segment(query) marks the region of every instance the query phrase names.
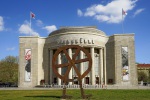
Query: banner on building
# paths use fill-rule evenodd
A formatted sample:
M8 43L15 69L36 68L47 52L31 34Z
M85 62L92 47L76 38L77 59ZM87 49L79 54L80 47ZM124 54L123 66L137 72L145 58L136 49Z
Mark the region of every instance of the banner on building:
M25 62L26 60L25 65L25 81L31 81L31 49L25 49Z
M122 80L124 81L128 81L129 79L129 71L128 58L128 47L123 47L121 48L122 54Z

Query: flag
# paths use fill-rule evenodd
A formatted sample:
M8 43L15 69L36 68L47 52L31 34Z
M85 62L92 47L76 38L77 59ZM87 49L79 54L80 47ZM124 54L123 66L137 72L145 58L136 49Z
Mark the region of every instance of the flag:
M35 19L35 14L31 12L30 13L30 17Z
M122 9L122 15L127 15L127 12Z

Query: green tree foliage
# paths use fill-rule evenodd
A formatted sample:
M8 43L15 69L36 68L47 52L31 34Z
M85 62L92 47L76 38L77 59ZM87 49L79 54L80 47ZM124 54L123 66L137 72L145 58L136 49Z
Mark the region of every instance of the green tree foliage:
M4 60L3 58L0 62L0 81L3 82L10 82L17 83L18 81L18 58L13 56L7 56L7 58L6 56Z
M148 82L150 82L150 70L149 68L149 73Z
M138 72L138 81L142 81L147 82L148 81L148 77L145 73L141 71L142 72Z

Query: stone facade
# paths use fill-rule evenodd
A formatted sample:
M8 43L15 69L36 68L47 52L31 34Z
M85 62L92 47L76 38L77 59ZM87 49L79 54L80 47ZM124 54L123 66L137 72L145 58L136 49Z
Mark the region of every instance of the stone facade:
M62 84L61 80L56 77L52 70L52 58L54 54L57 49L58 48L65 45L78 45L88 50L88 51L91 55L93 61L92 70L89 75L86 76L83 80L83 84L90 84L94 85L97 84L103 84L108 85L106 84L125 85L137 85L137 73L135 64L134 35L135 34L115 34L112 36L107 36L103 31L99 30L95 27L63 27L61 28L51 33L50 33L48 37L44 38L36 36L23 36L19 37L20 41L20 52L19 59L20 57L19 66L19 87L34 87L43 83L47 84L51 84L54 83L60 85ZM128 74L129 79L127 81L123 81L122 78L122 66L121 47L128 47L128 52L129 76ZM25 58L26 52L25 54L25 49L31 49L31 69L29 81L25 81L25 68L27 61ZM73 71L73 69L72 68L72 72L68 73L70 78L75 78L76 76ZM85 64L80 64L80 72L83 73L85 65L87 64L83 63ZM63 61L61 54L58 60L58 63L62 63ZM69 56L73 55L74 50L69 49L68 52L71 55ZM84 55L81 51L80 53L80 57L81 59L85 56ZM69 83L70 85L73 84L78 84L76 83ZM61 73L63 71L61 70L57 70Z
M134 38L134 34L115 34L112 36L110 36L108 42L106 44L107 52L106 50L107 56L107 77L108 79L112 79L114 80L113 82L114 84L125 85L137 85L137 69L135 63L135 55ZM121 47L128 47L129 51L128 49L129 57L128 55L129 63L128 61L129 65L129 74L130 72L129 76L129 80L127 81L123 81L122 78L121 74L122 74L121 70L122 66ZM112 72L111 70L113 70L113 74Z

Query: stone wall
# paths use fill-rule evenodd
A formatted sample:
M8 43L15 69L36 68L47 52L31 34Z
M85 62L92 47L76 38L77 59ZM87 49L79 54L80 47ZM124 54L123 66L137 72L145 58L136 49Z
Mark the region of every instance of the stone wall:
M40 84L40 80L44 78L43 75L44 74L43 69L43 64L42 66L43 60L43 53L44 41L46 40L42 39L39 39L39 37L34 37L30 36L28 37L19 37L20 44L18 45L20 45L19 54L19 80L18 78L19 82L18 83L19 87L33 87L39 84ZM31 49L31 54L32 52L31 57L31 81L29 82L25 81L25 67L26 63L25 56L25 49Z
M115 34L113 35L114 39L114 42L115 46L114 44L115 52L115 72L116 84L123 85L137 85L138 81L137 83L137 69L135 65L135 51L134 38L134 34ZM122 63L121 48L124 47L128 47L128 57L129 61L128 59L129 63L128 61L129 67L129 81L123 81L122 78Z
M115 75L115 50L114 46L115 44L114 37L112 36L110 36L108 42L106 44L106 65L107 69L106 67L107 73L107 84L116 84Z
M106 59L107 63L106 61L107 71L107 81L109 84L110 79L113 79L113 84L120 85L137 85L137 69L135 63L135 51L134 38L134 34L115 34L112 36L110 36L108 42L106 44ZM128 61L129 67L129 80L127 81L123 81L122 78L122 61L121 48L123 47L128 47L128 59L129 63Z

